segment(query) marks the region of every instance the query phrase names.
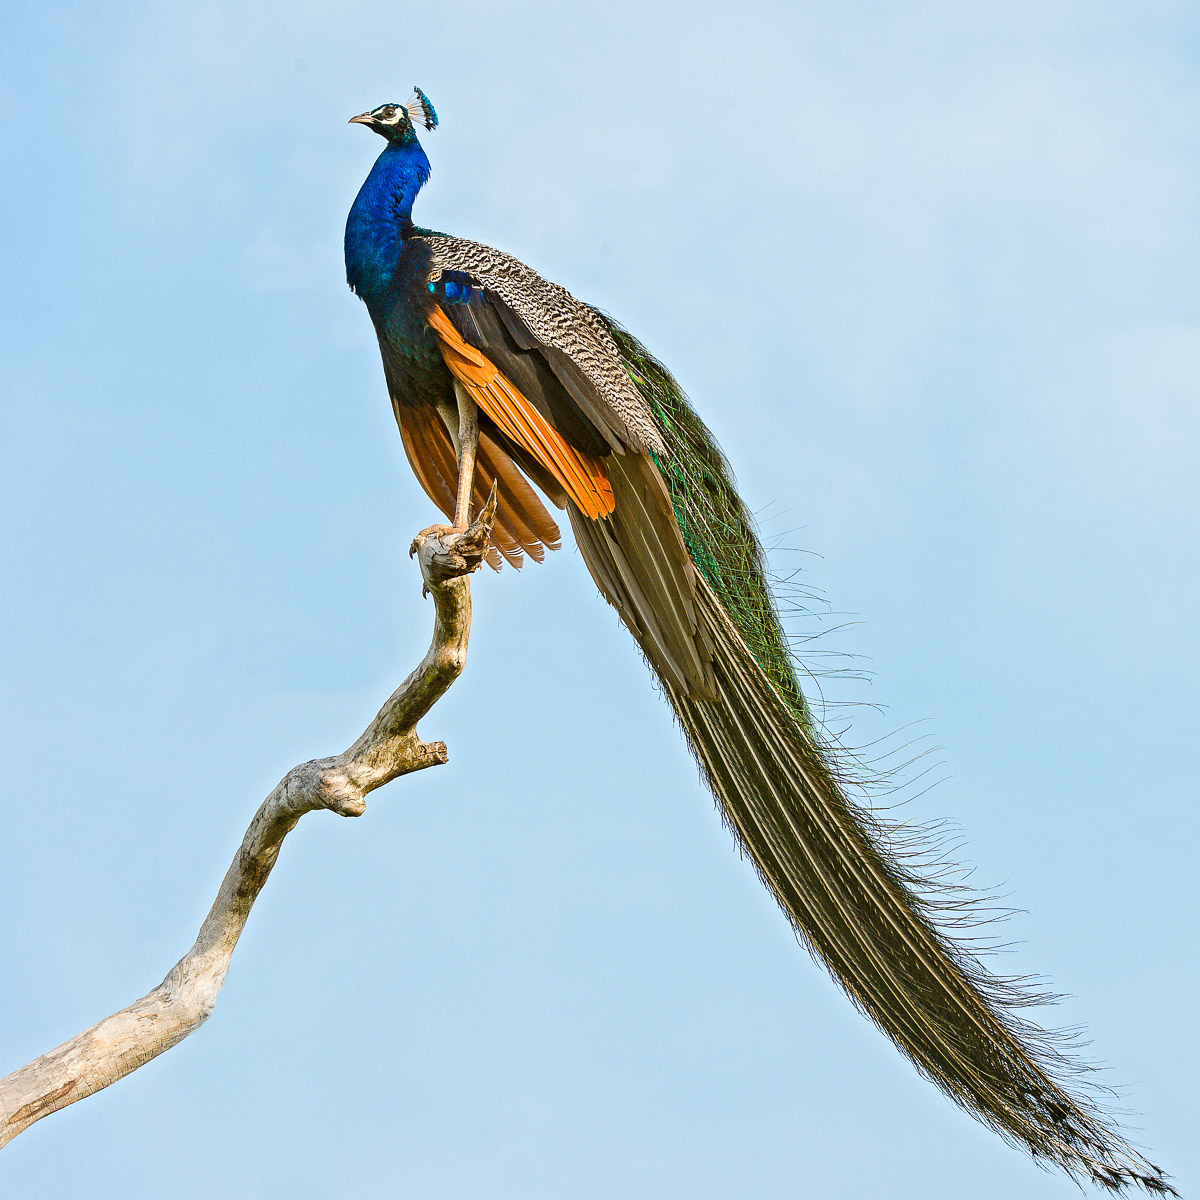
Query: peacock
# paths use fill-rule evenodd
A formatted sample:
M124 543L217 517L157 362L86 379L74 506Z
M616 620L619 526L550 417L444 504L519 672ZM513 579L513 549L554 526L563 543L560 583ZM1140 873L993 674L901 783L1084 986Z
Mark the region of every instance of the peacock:
M1042 1162L1116 1191L1139 1185L1154 1193L1175 1194L1161 1171L1131 1147L1077 1076L1081 1069L1060 1041L1019 1014L1039 996L985 969L961 935L970 902L917 866L896 829L856 792L837 744L815 717L801 689L754 524L719 447L666 368L621 325L501 250L415 225L412 207L431 170L416 131L438 126L433 104L417 88L408 103L390 103L353 117L387 142L350 209L344 240L348 284L366 305L378 337L386 383L408 461L424 491L456 529L464 529L494 491L497 502L487 562L517 567L561 546L559 527L546 504L564 511L593 581L633 636L670 705L729 829L803 942L859 1008L953 1101Z

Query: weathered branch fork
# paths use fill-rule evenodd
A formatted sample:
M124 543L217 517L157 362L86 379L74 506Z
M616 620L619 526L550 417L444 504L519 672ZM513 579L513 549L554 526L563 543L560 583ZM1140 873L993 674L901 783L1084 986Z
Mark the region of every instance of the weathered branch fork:
M209 1018L226 976L232 955L254 903L277 860L284 839L305 813L323 809L348 817L362 815L367 793L403 775L448 761L443 742L423 742L415 726L460 675L465 663L472 612L468 574L479 565L487 545L495 509L494 493L474 523L463 532L436 526L414 540L412 551L418 559L426 591L434 597L435 625L432 643L422 662L391 696L359 739L341 755L306 762L291 769L257 810L192 948L149 994L0 1080L0 1147L44 1116L105 1088L184 1039Z

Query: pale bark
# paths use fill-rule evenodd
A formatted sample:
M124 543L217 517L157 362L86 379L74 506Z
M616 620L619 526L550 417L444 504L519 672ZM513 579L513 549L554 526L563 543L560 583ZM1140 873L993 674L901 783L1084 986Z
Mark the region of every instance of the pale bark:
M43 1117L112 1084L188 1036L210 1016L252 906L276 862L284 838L306 812L324 809L349 817L363 814L367 793L404 774L448 761L445 743L421 741L415 726L458 677L464 665L472 612L467 574L480 564L495 511L495 494L466 533L435 527L413 542L427 593L434 597L435 625L431 646L419 666L395 691L359 739L341 755L306 762L290 770L257 810L192 948L149 994L0 1080L0 1147Z

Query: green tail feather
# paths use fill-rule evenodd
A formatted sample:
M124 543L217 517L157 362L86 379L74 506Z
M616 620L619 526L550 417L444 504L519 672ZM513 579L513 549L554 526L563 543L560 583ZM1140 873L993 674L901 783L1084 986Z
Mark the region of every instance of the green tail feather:
M643 646L729 826L806 945L827 966L850 997L950 1098L1033 1156L1116 1191L1136 1184L1159 1194L1175 1194L1161 1172L1129 1146L1097 1105L1070 1083L1085 1069L1069 1056L1062 1040L1019 1017L1016 1010L1047 1000L1012 980L991 975L951 934L970 924L970 901L962 888L930 877L911 844L871 809L852 800L848 759L818 726L802 692L765 572L763 550L721 452L669 373L636 339L605 317L634 382L654 412L669 453L655 461L668 486L674 513L689 553L708 586L698 585L697 608L702 630L712 646L717 700L698 698L671 683L645 642Z
M618 327L611 326L632 379L653 410L671 454L665 461L654 458L668 485L676 518L691 557L722 603L763 670L806 728L814 729L809 705L797 682L792 658L763 570L763 552L751 516L735 488L727 461L706 426L692 409L673 378L634 337Z

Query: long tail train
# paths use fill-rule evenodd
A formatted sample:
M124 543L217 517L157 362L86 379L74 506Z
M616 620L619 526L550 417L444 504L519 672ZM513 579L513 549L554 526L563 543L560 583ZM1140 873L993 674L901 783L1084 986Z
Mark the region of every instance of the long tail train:
M1058 1038L1016 1015L1018 1010L1046 1000L1017 981L990 974L947 930L963 921L963 889L922 879L879 815L850 797L836 750L822 733L803 697L765 575L762 550L722 454L669 373L632 336L604 317L638 388L652 408L670 455L657 459L685 545L699 573L694 611L660 623L667 630L691 623L710 660L703 664L707 698L679 679L678 655L646 622L627 619L671 704L728 826L810 951L824 963L857 1007L871 1018L922 1072L963 1108L1041 1161L1115 1191L1138 1185L1157 1194L1176 1195L1161 1171L1133 1149L1079 1083L1080 1067ZM622 543L646 537L645 516L610 534L625 556L597 544L595 523L571 518L599 583L618 558L645 562L645 545ZM613 578L604 589L610 596L622 581Z

